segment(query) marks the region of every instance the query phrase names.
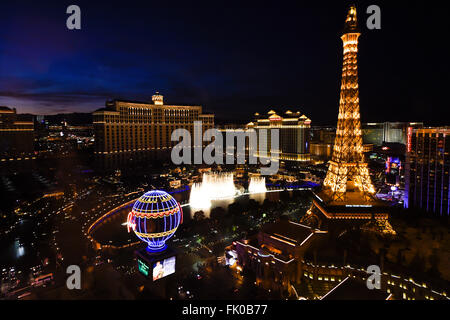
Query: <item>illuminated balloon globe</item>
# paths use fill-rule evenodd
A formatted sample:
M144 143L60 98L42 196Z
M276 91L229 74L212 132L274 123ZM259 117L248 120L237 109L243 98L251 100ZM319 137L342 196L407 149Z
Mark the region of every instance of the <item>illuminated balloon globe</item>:
M159 252L163 251L167 248L166 241L174 235L183 218L183 212L178 202L170 195L167 192L155 190L146 193L137 200L128 216L127 223L128 231L133 230L137 237L148 244L147 250L151 252Z

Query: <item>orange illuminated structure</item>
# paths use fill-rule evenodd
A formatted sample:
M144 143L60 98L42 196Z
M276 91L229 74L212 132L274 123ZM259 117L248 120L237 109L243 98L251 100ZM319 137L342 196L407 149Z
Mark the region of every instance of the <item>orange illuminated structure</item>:
M370 220L377 229L381 226L383 230L392 230L387 222L388 214L382 202L378 201L375 197L376 192L369 175L368 163L365 161L360 116L357 61L359 30L357 22L356 6L351 6L347 16L343 34L341 38L343 42L343 62L339 114L333 154L323 186L322 190L316 194L313 204L307 215L303 218L303 222L313 223L320 227L332 220L349 221L362 220L366 222Z
M357 24L356 8L352 6L347 17L343 36L341 37L344 47L344 53L340 102L338 122L332 160L330 164L326 178L324 182L324 186L330 189L332 199L336 201L345 201L347 188L351 188L348 184L360 190L366 200L370 200L375 192L369 175L368 166L364 159L362 135L360 117L357 63L358 42L359 34Z

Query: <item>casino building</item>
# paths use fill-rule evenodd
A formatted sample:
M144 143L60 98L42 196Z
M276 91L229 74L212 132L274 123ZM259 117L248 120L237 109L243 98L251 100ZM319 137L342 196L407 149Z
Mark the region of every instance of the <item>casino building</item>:
M439 128L409 129L408 137L405 182L405 208L417 207L440 216L450 216L450 160L449 156L450 150L450 127Z
M310 161L309 140L309 132L311 121L306 115L303 115L299 112L293 112L289 110L284 113L284 116L280 116L276 111L272 110L267 113L267 116L263 116L256 112L254 121L247 124L247 129L255 129L259 137L259 130L266 129L279 129L279 155L277 156L271 155L271 157L281 161L288 161L301 162L305 163ZM270 133L268 132L266 141L258 142L264 144L268 153L270 154L271 146ZM256 152L260 157L260 151Z
M193 137L194 131L194 121L201 121L203 132L214 127L214 115L210 114L202 114L202 106L192 106L164 105L163 96L158 93L152 96L152 103L120 100L115 100L106 102L106 107L95 111L93 114L93 118L95 137L95 153L99 155L126 154L160 150L169 150L178 142L172 142L171 137L172 131L180 128L188 130Z
M362 124L363 141L367 144L372 144L376 146L380 146L386 143L400 143L406 145L407 143L408 128L423 128L423 123L419 122L418 123L406 122L387 122L383 123L370 123Z
M285 220L281 220L277 222L265 225L256 237L240 241L235 241L235 249L237 254L238 268L241 269L247 268L253 271L256 275L256 284L270 290L282 291L286 291L291 295L293 289L292 285L299 284L303 275L302 264L303 255L315 239L327 233L290 221Z
M19 160L26 160L34 158L34 122L27 119L22 119L21 115L17 115L16 108L12 109L8 107L0 106L0 161L3 162Z

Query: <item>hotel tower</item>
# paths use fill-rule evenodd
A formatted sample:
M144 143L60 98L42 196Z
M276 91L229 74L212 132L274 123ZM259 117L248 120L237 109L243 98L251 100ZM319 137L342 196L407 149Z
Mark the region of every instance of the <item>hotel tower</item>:
M93 119L95 134L95 154L102 155L127 154L150 151L169 150L179 142L171 142L171 135L174 130L181 128L189 131L193 136L194 130L194 121L201 121L203 132L214 127L214 115L210 114L203 114L201 106L164 105L163 96L158 93L152 96L152 103L118 100L108 101L105 108L97 110L93 113Z

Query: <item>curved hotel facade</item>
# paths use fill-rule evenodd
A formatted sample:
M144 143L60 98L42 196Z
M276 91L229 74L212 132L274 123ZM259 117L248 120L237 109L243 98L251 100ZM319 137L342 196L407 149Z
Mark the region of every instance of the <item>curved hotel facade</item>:
M152 96L153 103L128 101L120 100L108 101L105 108L97 110L93 113L93 119L95 134L95 153L101 155L132 153L147 151L170 150L177 142L171 142L171 135L173 130L181 128L189 131L193 136L194 130L194 121L201 121L203 132L214 127L214 115L210 114L202 114L202 106L192 106L164 105L162 95L156 94Z

